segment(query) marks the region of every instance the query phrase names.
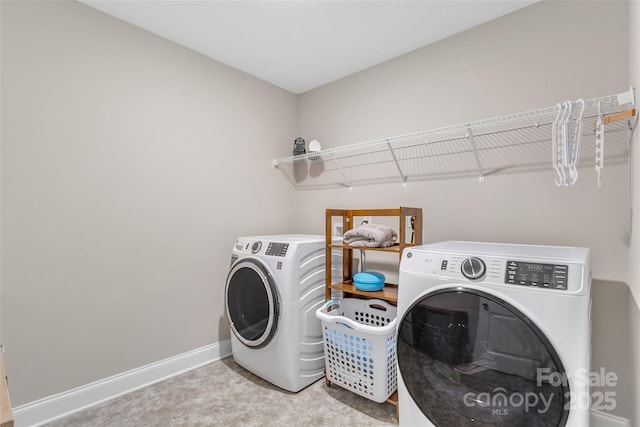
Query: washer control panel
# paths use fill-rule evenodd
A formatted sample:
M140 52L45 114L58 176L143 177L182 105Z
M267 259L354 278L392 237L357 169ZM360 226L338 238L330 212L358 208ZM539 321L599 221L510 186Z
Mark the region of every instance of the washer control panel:
M579 274L581 270L578 265L547 263L536 260L517 259L496 257L454 254L442 254L438 256L430 256L425 259L427 265L433 265L432 270L426 269L428 273L446 277L485 283L500 283L508 285L534 287L564 291L569 290L569 277L571 269L579 269L572 274Z
M269 242L265 254L267 255L284 257L286 255L289 245L288 243L283 243Z
M550 264L531 262L524 262L512 260L508 260L504 282L508 284L548 288L562 290L567 290L568 269L568 265Z
M451 241L404 249L400 266L400 282L406 276L415 276L436 277L443 280L442 284L446 283L475 286L495 286L505 288L520 289L532 292L553 292L568 295L589 293L590 274L589 249L579 248L527 245L516 245Z

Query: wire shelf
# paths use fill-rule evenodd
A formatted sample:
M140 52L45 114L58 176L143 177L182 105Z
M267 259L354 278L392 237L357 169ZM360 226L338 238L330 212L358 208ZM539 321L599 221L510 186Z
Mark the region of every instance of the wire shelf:
M559 113L561 104L554 106L526 112L408 134L353 144L300 155L272 160L273 164L295 188L300 190L347 187L371 184L397 182L405 185L411 181L477 176L482 180L491 174L535 170L554 170L552 159L552 138L554 123ZM581 145L577 167L594 166L596 159L596 121L598 117L611 117L617 113L628 112L626 116L636 115L629 105L634 105L634 88L624 93L586 100L582 118ZM632 129L631 119L627 120L609 119L604 133L606 164L626 162L629 156L629 142Z

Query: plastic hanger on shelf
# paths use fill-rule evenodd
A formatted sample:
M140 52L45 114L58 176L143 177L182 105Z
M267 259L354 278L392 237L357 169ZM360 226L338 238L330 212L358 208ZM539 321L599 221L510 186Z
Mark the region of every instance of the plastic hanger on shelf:
M565 155L564 144L564 139L563 135L564 131L564 126L563 126L566 113L566 103L558 103L556 107L558 111L552 126L552 155L553 167L557 175L555 182L556 186L563 186L566 181L565 171L563 165Z
M561 184L565 186L570 185L567 177L567 173L569 169L569 148L570 142L572 138L572 131L571 122L573 110L573 105L571 101L565 101L564 106L565 111L564 112L562 123L562 163L563 175L564 179Z
M585 108L585 103L584 99L579 99L574 102L581 105L581 108L575 120L575 126L574 130L569 163L569 175L570 179L569 184L574 185L578 178L577 163L579 160L579 156L582 133L582 120Z
M598 102L598 117L595 126L595 134L596 138L595 147L595 167L597 179L597 187L601 189L601 173L603 168L604 152L604 121L602 115L601 104L602 103Z
M557 114L552 126L552 146L553 166L557 176L555 180L556 187L574 185L578 177L577 164L579 160L580 148L582 135L582 120L586 105L584 99L579 99L574 102L581 106L574 121L574 109L572 100L556 104Z

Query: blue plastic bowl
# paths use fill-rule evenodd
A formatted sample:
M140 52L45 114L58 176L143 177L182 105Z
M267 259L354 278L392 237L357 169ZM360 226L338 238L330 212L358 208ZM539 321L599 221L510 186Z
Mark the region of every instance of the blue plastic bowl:
M372 272L361 272L353 275L353 279L354 285L357 290L366 291L378 291L382 290L384 286L385 276L381 273L370 271Z

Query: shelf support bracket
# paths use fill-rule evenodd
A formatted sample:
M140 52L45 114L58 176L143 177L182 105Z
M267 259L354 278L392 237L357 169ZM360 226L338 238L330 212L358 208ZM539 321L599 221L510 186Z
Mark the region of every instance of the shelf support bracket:
M395 163L399 173L402 180L403 187L407 187L407 182L406 177L403 173L396 156L392 146L388 139L387 138L386 142L392 157Z
M336 166L336 167L342 176L345 183L344 186L350 191L352 190L352 186L346 175L335 157L334 153L331 153L331 157L334 162Z
M630 104L634 107L636 105L635 100L635 89L632 85L632 87L630 87L628 91L621 93L616 96L618 105Z
M480 174L479 178L479 182L484 182L485 180L484 172L479 157L477 148L474 140L473 133L471 127L467 124L467 133L466 137L470 145L471 145L478 169Z

